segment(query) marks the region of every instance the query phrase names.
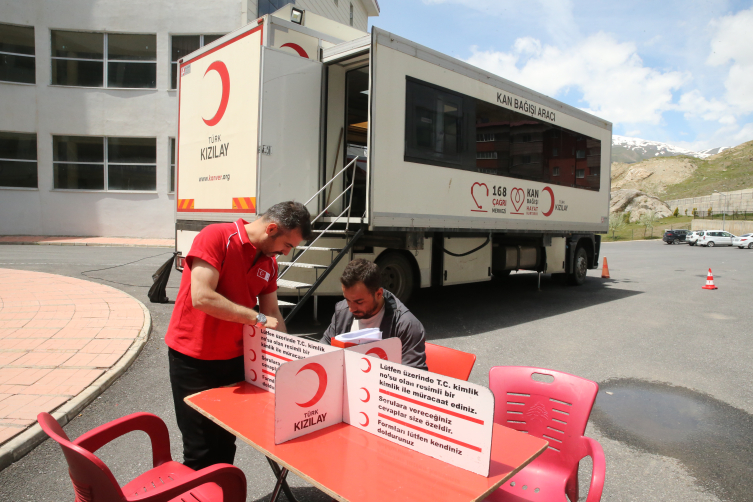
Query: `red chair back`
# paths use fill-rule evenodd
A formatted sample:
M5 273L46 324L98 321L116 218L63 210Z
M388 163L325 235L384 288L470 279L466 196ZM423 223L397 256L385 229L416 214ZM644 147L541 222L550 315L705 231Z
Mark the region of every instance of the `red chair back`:
M62 449L69 467L69 475L73 484L76 497L75 502L125 502L125 498L121 489L111 472L103 462L89 451L77 445L73 444L55 419L48 413L39 413L38 422L46 434L60 445Z
M529 367L499 366L491 368L489 376L489 386L495 397L494 421L507 427L522 431L547 440L551 449L561 453L558 457L563 463L566 458L573 458L577 464L582 455L581 439L584 433L598 390L598 383L574 375L552 370ZM549 382L533 380L535 375L547 378Z
M425 342L426 360L428 371L450 377L462 380L467 381L469 377L476 360L476 355L446 347Z

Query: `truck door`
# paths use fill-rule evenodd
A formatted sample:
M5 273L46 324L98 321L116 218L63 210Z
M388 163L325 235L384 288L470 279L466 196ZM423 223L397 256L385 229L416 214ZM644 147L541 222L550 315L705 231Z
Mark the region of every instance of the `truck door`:
M320 170L320 142L323 63L290 54L273 48L263 47L262 52L261 102L261 113L259 137L259 185L257 205L259 215L276 203L287 200L294 200L305 203L319 188ZM312 204L308 209L313 212L318 208Z

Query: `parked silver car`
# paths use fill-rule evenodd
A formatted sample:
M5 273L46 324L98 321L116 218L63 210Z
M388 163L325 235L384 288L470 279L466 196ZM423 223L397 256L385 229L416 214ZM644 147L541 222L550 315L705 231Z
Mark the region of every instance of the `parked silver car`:
M736 236L728 232L720 230L713 230L711 231L705 231L703 236L699 237L697 241L698 245L710 247L719 246L733 246L733 240Z
M685 241L691 246L697 245L696 244L700 236L704 235L705 231L701 230L697 231L693 231L689 233L686 237Z
M747 233L733 239L733 245L738 247L741 249L746 248L753 249L753 233Z

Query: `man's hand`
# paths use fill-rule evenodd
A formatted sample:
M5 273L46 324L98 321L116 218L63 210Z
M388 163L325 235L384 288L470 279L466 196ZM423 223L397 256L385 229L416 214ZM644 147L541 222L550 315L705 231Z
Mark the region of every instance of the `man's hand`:
M267 321L264 325L265 328L276 329L278 325L278 321L275 317L267 316L266 317Z
M252 325L256 324L257 314L254 310L232 302L215 291L219 280L219 271L205 261L194 257L191 266L191 298L193 307L207 314L222 320ZM274 324L277 325L277 319Z

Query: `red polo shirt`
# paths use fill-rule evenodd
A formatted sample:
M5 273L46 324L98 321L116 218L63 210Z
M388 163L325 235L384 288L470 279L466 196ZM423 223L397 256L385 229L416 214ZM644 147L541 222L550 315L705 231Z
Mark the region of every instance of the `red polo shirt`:
M204 228L196 237L186 258L186 269L183 273L179 290L165 340L168 346L185 355L204 360L224 360L242 356L242 324L217 319L193 307L191 296L191 267L194 258L201 258L220 272L216 291L232 302L250 308L256 306L258 296L277 291L278 266L274 258L261 255L254 265L257 248L249 242L244 226L248 223L240 219L233 223L212 224Z

